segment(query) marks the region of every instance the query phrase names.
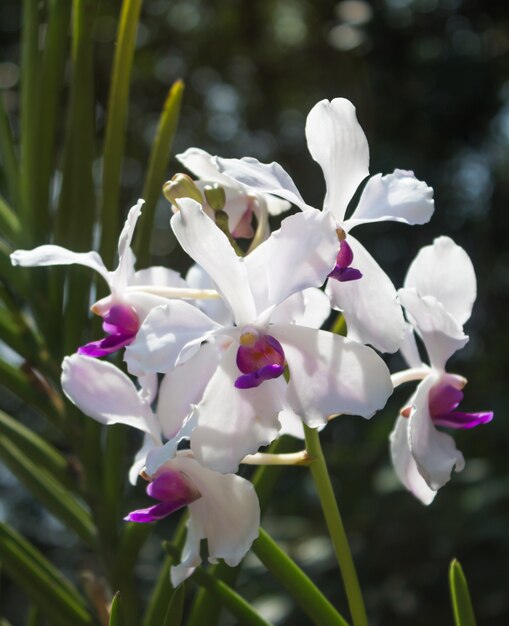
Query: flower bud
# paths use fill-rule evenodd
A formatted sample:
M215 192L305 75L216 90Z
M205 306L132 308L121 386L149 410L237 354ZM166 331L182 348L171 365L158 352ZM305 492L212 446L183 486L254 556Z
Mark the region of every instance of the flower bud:
M225 206L226 202L226 197L224 188L216 183L211 184L207 184L204 188L204 192L205 198L207 202L210 207L214 212L223 210Z
M180 173L173 176L171 180L164 183L163 188L163 195L175 206L177 200L183 198L190 198L202 204L203 204L203 197L199 189L191 178L185 174Z

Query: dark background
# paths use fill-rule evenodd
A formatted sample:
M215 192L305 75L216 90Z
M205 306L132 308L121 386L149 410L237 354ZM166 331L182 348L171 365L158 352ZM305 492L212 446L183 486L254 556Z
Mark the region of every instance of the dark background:
M307 152L304 134L305 115L321 98L347 97L354 103L370 144L372 173L409 169L435 189L436 212L428 226L412 227L391 223L366 226L357 234L400 287L407 267L421 245L430 244L436 235L448 235L469 252L476 270L479 296L467 328L471 343L449 363L449 368L469 378L463 410L495 410L495 421L476 430L456 433L457 444L467 459L466 469L441 490L432 506L426 508L399 487L390 465L386 440L398 411L412 389L398 389L385 411L369 422L349 417L338 418L326 431L324 445L354 553L373 626L452 624L447 585L447 571L451 557L459 557L467 576L480 625L504 626L509 623L509 492L507 410L509 279L508 223L509 219L509 8L506 3L452 0L318 1L184 1L145 0L143 8L131 91L122 206L127 210L139 196L155 125L168 87L178 77L186 82L183 110L174 153L195 145L222 156L254 156L263 161L277 160L286 168L309 203L320 207L325 190L321 172ZM300 468L285 472L264 523L332 599L345 606L341 586L311 482ZM6 470L0 469L1 515L47 552L71 577L86 559L62 526L39 508ZM308 623L251 556L240 584L240 591L278 625ZM1 0L0 5L0 83L16 126L18 81L20 10L18 1ZM104 1L96 28L97 145L100 150L119 3ZM178 255L168 227L167 205L162 201L151 245L155 260L183 269L188 262ZM149 543L139 572L141 584L151 587L162 555L156 538ZM11 590L0 602L13 623L24 610L21 596ZM0 398L3 407L22 414L23 408L7 395ZM172 159L167 177L182 168ZM158 528L161 537L171 528L171 522ZM402 363L392 357L394 368Z

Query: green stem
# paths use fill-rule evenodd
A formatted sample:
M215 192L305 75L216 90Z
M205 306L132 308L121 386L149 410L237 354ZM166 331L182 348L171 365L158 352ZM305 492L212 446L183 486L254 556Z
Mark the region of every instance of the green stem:
M320 500L343 580L354 626L367 626L368 622L363 599L358 579L342 519L339 510L321 446L318 431L304 425L306 446L309 454L314 459L310 466L312 475Z
M261 527L259 538L255 541L252 548L254 553L271 573L287 588L303 610L317 626L349 626L346 621L307 576Z

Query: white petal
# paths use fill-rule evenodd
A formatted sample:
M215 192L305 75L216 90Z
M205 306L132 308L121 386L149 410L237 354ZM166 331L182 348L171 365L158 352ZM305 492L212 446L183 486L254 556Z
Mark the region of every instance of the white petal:
M286 325L272 325L269 332L279 340L283 347L290 372L287 397L288 402L295 412L299 414L308 425L315 427L325 424L329 416L340 414L354 414L368 418L384 406L393 389L388 368L380 357L370 348L331 333L298 326Z
M309 150L314 160L321 166L325 178L327 191L324 204L324 208L330 211L338 222L342 222L348 204L360 183L369 173L369 149L366 137L357 119L355 108L347 99L338 98L331 101L323 100L314 106L307 117L306 128L306 136Z
M186 282L178 272L162 266L151 266L151 267L135 272L129 282L129 286L138 285L142 285L163 286L181 288L187 288L188 286Z
M397 293L390 279L368 252L353 236L349 235L347 240L353 252L354 256L352 267L360 270L363 275L361 279L345 282L341 282L330 278L327 284L326 291L330 298L332 307L342 311L346 320L349 338L368 344L383 352L391 353L396 351L399 347L403 338L404 330L404 320L401 308L397 300Z
M452 316L446 311L441 303L431 296L420 297L413 287L412 289L400 289L398 293L399 300L406 310L410 322L415 328L423 340L432 366L439 370L443 370L448 359L458 350L464 347L468 341L468 337L463 332L462 328Z
M468 254L448 237L439 237L434 240L433 245L422 248L417 255L409 269L404 283L405 289L414 287L421 296L432 296L442 303L446 311L454 317L461 326L469 319L476 296L476 279L474 269Z
M13 265L17 265L25 267L61 265L79 264L90 268L97 272L110 284L110 275L103 263L101 258L95 251L80 253L73 252L60 246L52 245L45 245L29 250L17 250L12 253L10 258Z
M280 399L281 387L285 385L283 379L265 381L259 387L251 389L236 389L233 384L240 373L236 364L236 354L238 347L234 342L224 355L201 400L195 410L197 425L191 436L191 448L197 460L208 468L225 473L236 471L242 458L248 454L256 452L260 446L269 444L277 435L280 428L277 415L283 407Z
M415 461L410 451L408 440L408 428L409 420L399 415L394 428L390 435L390 448L392 461L396 474L405 487L424 504L428 505L432 502L437 492L431 489L419 472Z
M193 174L199 179L212 182L216 182L222 185L228 186L232 186L232 180L220 172L216 166L214 157L202 149L192 147L188 149L183 153L176 155L176 158Z
M138 382L140 386L139 394L143 402L149 405L153 403L157 395L158 389L158 377L156 373L152 373L138 378Z
M171 581L173 588L177 587L194 573L195 568L201 564L200 549L200 542L205 536L204 529L197 516L190 517L187 523L187 530L186 539L182 553L182 559L180 564L171 567L170 574Z
M433 424L429 411L429 392L431 388L437 381L436 376L428 376L417 388L413 401L413 409L409 419L409 443L410 451L417 465L419 472L431 489L437 490L449 481L453 468L460 472L464 467L464 458L461 452L457 450L453 438L446 433L438 431Z
M263 196L266 203L268 212L272 216L277 216L287 211L291 208L291 203L287 201L267 194Z
M130 485L136 485L140 472L144 469L148 453L159 445L154 440L152 436L145 434L142 446L138 451L128 473Z
M206 314L206 315L219 324L227 326L233 326L233 318L232 313L225 303L223 299L218 298L216 299L207 299L191 301L191 302ZM186 275L187 286L194 289L214 289L214 285L208 274L198 264L193 264Z
M171 370L163 379L160 386L157 410L158 419L165 437L172 438L180 429L185 419L191 412L193 404L198 404L202 397L205 389L216 369L222 355L214 343L208 343L202 345L197 353L185 362Z
M246 157L239 159L227 159L216 157L215 161L220 171L249 188L257 192L261 192L279 196L294 204L303 210L310 208L305 202L290 176L278 163L274 162L267 164L261 163L257 159Z
M417 179L411 171L397 170L391 174L383 176L379 173L369 179L362 193L358 204L350 219L345 222L345 228L349 230L358 224L390 220L410 224L423 224L429 222L434 210L433 189Z
M134 271L134 266L135 258L130 246L134 232L135 227L141 212L144 201L140 199L130 210L119 238L118 245L118 267L111 275L112 286L116 291L121 292L127 287L128 282Z
M281 425L279 436L285 435L289 435L300 440L304 440L305 438L303 423L302 419L293 411L289 407L279 413L278 418Z
M405 332L403 340L401 344L400 349L402 355L409 367L415 368L422 366L422 359L419 352L413 327L410 323L405 323Z
M120 370L110 363L82 355L75 354L64 359L62 366L62 375L61 380L64 393L85 414L103 424L124 424L135 428L158 437L158 431L150 408L140 397L133 382Z
M139 329L135 341L126 348L124 358L129 370L133 375L140 376L156 372L165 373L175 366L181 352L186 345L192 342L198 342L197 349L201 340L205 340L210 333L220 327L195 307L183 301L175 300L163 306L155 307L147 317Z
M334 223L329 214L315 210L307 210L283 219L280 229L272 233L270 237L245 258L245 264L256 302L258 315L270 307L280 303L293 294L310 287L320 287L334 266L338 249L338 242Z
M310 288L292 295L286 300L275 308L271 316L271 322L275 324L286 323L294 323L304 326L308 326L312 328L320 328L330 315L331 310L329 298L322 290L315 288Z
M204 468L194 459L179 455L171 463L171 467L179 470L189 477L203 497L188 506L190 517L202 527L208 542L209 560L224 559L229 566L236 566L249 550L253 541L259 536L260 511L257 497L252 484L241 477L231 474L224 475Z
M225 235L203 211L198 203L190 199L181 199L179 203L180 210L172 217L171 222L174 233L185 251L208 273L234 314L235 322L240 325L247 323L255 318L255 307L252 294L247 280L243 259L237 256Z

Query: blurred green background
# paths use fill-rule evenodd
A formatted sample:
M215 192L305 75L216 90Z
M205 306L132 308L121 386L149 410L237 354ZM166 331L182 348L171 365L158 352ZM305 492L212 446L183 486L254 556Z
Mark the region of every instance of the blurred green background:
M387 438L399 408L411 393L411 387L399 389L385 410L370 422L346 416L329 425L323 443L353 549L373 626L452 624L446 578L450 559L458 556L468 578L480 625L506 626L509 620L509 435L505 423L508 408L509 286L509 10L508 3L470 0L284 1L144 0L131 89L121 207L126 211L138 198L154 130L169 84L182 77L187 85L174 154L196 145L220 156L253 156L263 161L277 160L286 168L309 203L320 207L325 189L321 172L307 152L303 129L307 113L319 99L343 96L353 101L371 148L371 173L410 169L435 189L436 212L430 224L412 228L391 222L364 227L360 236L399 287L415 252L441 234L450 236L470 253L477 273L479 297L466 329L471 343L449 363L451 369L468 377L464 410L495 410L495 420L488 426L455 434L457 443L467 459L467 468L447 485L428 509L399 487L389 463ZM285 470L264 523L329 596L346 607L341 585L311 482L303 469ZM72 578L89 563L72 535L35 503L7 470L0 468L0 516L31 539ZM0 84L15 131L19 122L20 2L3 0L0 4ZM296 625L308 623L254 558L249 557L238 589L276 624ZM98 152L102 139L119 2L104 1L95 27L96 125ZM168 205L162 200L151 242L153 261L183 270L190 263L179 254L168 226ZM162 523L147 545L139 572L140 584L149 589L161 561L160 538L168 535L174 521ZM25 611L23 596L2 576L0 594L0 612L17 625ZM6 391L0 390L0 407L38 428L37 419ZM172 158L167 178L182 167ZM389 358L392 368L403 365L397 356Z

